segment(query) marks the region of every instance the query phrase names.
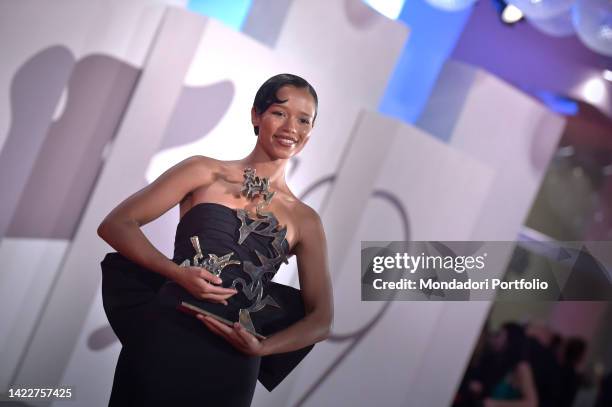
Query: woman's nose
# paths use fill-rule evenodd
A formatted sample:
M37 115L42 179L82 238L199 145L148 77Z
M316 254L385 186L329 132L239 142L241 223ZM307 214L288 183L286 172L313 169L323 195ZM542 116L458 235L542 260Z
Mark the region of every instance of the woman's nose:
M284 126L286 130L292 133L297 133L297 124L294 119L290 118L289 119L285 121L285 126Z

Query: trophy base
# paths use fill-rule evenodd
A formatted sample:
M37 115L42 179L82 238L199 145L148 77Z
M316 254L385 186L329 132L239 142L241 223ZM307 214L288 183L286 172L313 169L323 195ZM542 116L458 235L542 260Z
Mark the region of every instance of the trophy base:
M184 301L182 301L177 305L177 309L188 314L192 315L196 315L200 314L211 317L231 327L236 323L227 319L212 312L203 309L199 307ZM266 336L260 334L254 331L243 326L243 328L256 337L261 340L266 339Z

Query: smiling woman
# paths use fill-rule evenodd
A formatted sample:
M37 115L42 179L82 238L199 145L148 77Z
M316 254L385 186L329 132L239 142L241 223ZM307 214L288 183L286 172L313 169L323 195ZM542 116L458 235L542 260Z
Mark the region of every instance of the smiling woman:
M308 141L317 113L318 97L313 87L305 81L297 76L286 74L282 74L271 78L261 87L256 96L251 113L255 134L259 136L258 144L271 156L288 158L300 152Z
M103 262L103 295L105 311L123 347L117 364L110 405L209 405L250 406L257 378L271 391L304 356L313 344L326 338L332 322L332 292L327 263L325 236L319 216L292 193L285 182L285 166L308 142L317 113L317 94L303 78L283 73L267 80L256 94L251 117L258 140L252 152L240 161L220 161L200 155L188 158L162 174L156 181L119 204L99 225L98 234L119 252L107 255ZM140 228L160 216L178 203L181 219L177 228L173 260L168 259L147 240ZM297 302L289 297L290 290L270 281L283 262L291 255L296 255L301 291ZM174 303L168 300L169 287L177 288L202 306L189 308L199 318L176 312ZM293 315L281 329L260 335L267 322L278 318L271 310L266 318L264 310L284 309L284 313Z

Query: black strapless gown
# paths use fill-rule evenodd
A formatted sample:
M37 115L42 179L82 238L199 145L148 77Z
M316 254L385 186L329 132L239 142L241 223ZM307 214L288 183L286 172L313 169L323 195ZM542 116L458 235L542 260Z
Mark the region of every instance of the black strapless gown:
M210 331L194 317L177 311L175 299L164 294L164 287L173 284L160 275L139 266L117 253L109 253L102 262L104 307L112 327L123 345L117 363L109 406L165 405L196 406L250 406L258 376L268 390L273 389L297 364L311 350L311 346L295 352L268 356L263 358L244 355L223 339ZM180 220L176 231L173 261L178 264L195 254L189 237L198 236L204 254L214 253L220 256L232 251L242 263L251 262L256 265L260 263L256 252L271 258L276 255L271 238L251 232L242 243L238 245L240 222L236 210L219 204L201 203L191 208ZM223 286L228 287L234 278L246 276L241 265L229 265L222 271ZM293 314L288 320L295 321L303 316L303 303L297 304L294 295L285 310ZM241 291L228 300L230 308L249 301ZM272 275L264 279L264 292L280 285L269 281ZM287 240L283 238L282 249L286 253L289 249ZM284 290L292 288L283 286Z

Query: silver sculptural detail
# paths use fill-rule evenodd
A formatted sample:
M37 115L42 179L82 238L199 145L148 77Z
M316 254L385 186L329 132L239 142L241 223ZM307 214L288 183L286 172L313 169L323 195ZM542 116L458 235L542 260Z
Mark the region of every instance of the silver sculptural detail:
M269 178L266 177L262 178L255 175L256 170L248 167L246 167L243 174L244 180L241 192L247 199L252 200L261 194L264 199L265 205L269 204L275 193L269 190Z
M230 287L235 288L239 283L241 286L241 290L249 300L256 298L252 305L247 310L250 312L257 312L267 305L274 306L280 308L280 307L273 298L269 295L262 299L263 293L263 279L266 274L271 274L270 280L275 275L276 271L275 266L279 263L274 263L272 259L267 258L257 251L255 252L262 264L261 266L256 266L251 262L245 262L243 269L250 277L251 283L247 284L243 278L236 278Z
M223 269L227 266L232 264L239 265L242 263L237 260L231 260L231 258L234 254L234 252L228 253L220 257L214 254L208 254L209 258L204 258L201 248L198 236L192 236L190 239L196 253L191 263L189 259L184 260L180 265L181 267L196 266L204 268L219 278Z
M241 290L249 300L255 299L250 307L241 309L239 313L239 323L246 328L254 331L254 327L249 313L259 311L268 305L280 308L277 302L269 295L263 296L264 283L263 282L264 276L268 275L270 281L276 273L276 267L282 262L288 263L287 256L282 244L285 239L287 230L285 226L279 229L279 222L272 212L264 212L263 208L269 204L275 193L269 189L269 177L261 178L255 175L255 169L247 168L244 171L244 180L241 192L247 199L253 200L260 196L263 200L257 204L256 209L257 218L253 219L248 216L248 212L243 209L236 210L237 216L241 223L238 244L242 244L251 233L273 238L271 245L276 257L268 258L259 252L255 251L261 265L257 266L248 260L244 262L243 269L249 276L251 283L247 284L244 279L238 278L233 281L232 288L236 288L239 283Z
M244 180L241 192L248 200L253 200L260 196L263 198L256 206L256 218L251 218L246 210L242 209L237 209L237 215L241 223L239 230L240 235L237 243L242 244L251 232L264 236L273 238L272 246L277 256L285 254L282 248L282 243L285 239L286 233L286 227L279 229L279 224L277 219L272 212L264 212L263 208L270 203L276 192L269 190L269 179L266 177L262 178L255 175L255 170L251 168L245 168L244 173ZM287 263L286 256L281 260ZM260 228L263 224L264 228ZM248 220L252 221L249 224Z
M248 168L244 169L244 179L241 192L247 199L253 200L261 196L262 200L256 205L256 218L251 218L247 210L237 209L236 214L240 222L238 244L242 244L248 237L252 233L272 238L271 245L275 256L270 258L255 250L256 255L261 265L258 266L248 260L243 263L243 270L249 277L250 281L248 284L242 277L236 278L232 281L231 288L240 289L247 299L252 302L250 306L239 310L239 324L251 332L256 332L251 318L250 313L259 311L267 305L280 308L279 304L269 295L264 296L264 278L270 281L277 272L277 266L283 262L288 263L287 256L283 243L286 239L287 227L279 228L279 222L272 212L265 212L263 208L269 204L275 193L269 189L269 178L255 176L255 169ZM179 265L184 267L192 265L202 267L219 277L223 268L231 264L242 264L237 260L231 260L234 252L228 253L220 257L214 254L210 254L205 258L197 235L189 238L196 253L193 258L192 264L188 258Z
M288 263L287 257L282 246L283 241L285 241L287 229L284 227L278 230L278 221L274 215L270 212L262 212L257 214L261 217L257 219L251 219L245 210L239 209L237 212L237 216L241 223L239 230L239 238L238 243L242 244L251 233L273 238L271 244L277 256L275 258L278 260L276 264L283 262ZM247 223L249 219L251 222ZM259 227L263 225L265 227Z

